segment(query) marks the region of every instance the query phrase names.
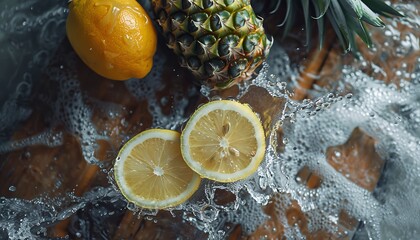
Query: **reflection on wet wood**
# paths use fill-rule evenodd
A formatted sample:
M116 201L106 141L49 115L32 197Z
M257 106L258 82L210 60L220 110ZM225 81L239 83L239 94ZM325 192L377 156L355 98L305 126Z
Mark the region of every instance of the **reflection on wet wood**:
M326 154L328 163L336 169L340 173L347 178L358 185L372 192L376 186L383 168L384 161L375 150L375 146L376 140L365 133L359 128L355 128L347 142L342 145L329 147Z
M300 169L295 178L295 179L298 183L306 185L307 188L310 189L314 189L319 188L322 182L322 180L320 176L314 172L310 170L307 166L305 166L301 169Z
M79 174L89 167L83 159L78 141L71 134L63 134L63 140L67 144L51 148L46 146L38 145L26 147L20 150L12 152L4 157L5 163L0 170L0 178L2 183L0 189L2 196L11 197L17 197L27 199L32 199L46 193L53 196L65 192L73 191L76 185L83 177ZM17 132L14 137L17 139L28 137L32 134L43 130L35 126L44 123L35 121L33 119L42 119L39 117L35 117ZM9 186L14 186L16 191L9 191Z
M275 120L279 118L285 104L285 100L278 98L273 98L268 92L268 91L263 88L251 86L249 90L240 100L241 102L249 104L254 111L259 114L264 128L266 132L270 131L273 124L275 124Z
M132 239L134 238L136 233L140 228L141 222L142 224L142 219L141 219L136 216L134 216L133 212L129 211L127 211L124 216L119 225L118 226L117 230L114 234L113 238L114 240L125 239Z
M409 74L403 74L402 71L396 71L396 69L405 70L411 74L418 67L420 55L418 38L420 38L420 31L413 31L409 24L405 23L402 21L391 25L389 23L385 29L378 29L371 27L367 30L371 33L373 41L376 47L374 52L372 50L360 43L361 40L357 39L360 46L359 50L361 55L369 62L374 64L360 64L357 66L367 74L375 79L381 80L387 83L391 84L393 83L398 85L401 81L410 81L415 78ZM381 69L376 69L375 66L380 66ZM386 24L389 21L385 19Z
M381 175L384 162L375 150L375 140L358 128L356 128L352 133L347 142L339 146L332 146L327 149L326 158L329 164L351 181L368 190L373 191ZM359 221L342 209L339 215L337 225L338 230L333 233L321 230L314 232L310 232L307 227L308 223L307 218L297 202L293 201L291 205L287 207L284 214L288 225L298 227L300 232L308 239L349 239L353 235L344 233L351 233L355 231L358 225ZM265 208L266 214L271 217L257 231L250 236L250 239L258 239L262 238L271 239L283 239L284 235L284 220L280 219L273 202ZM298 173L295 179L298 183L304 184L308 189L317 189L322 183L322 176L314 172L305 165ZM278 194L272 199L281 199Z
M334 32L331 30L327 32L324 44L321 49L313 48L308 55L308 59L303 61L302 62L301 72L299 78L298 85L294 90L293 99L298 100L302 100L307 98L308 90L312 89L313 85L318 78L319 80L320 72L322 71L325 64L328 60L330 54L334 54L335 53L330 51L336 42L334 36Z
M285 231L285 227L283 223L287 222L288 226L299 229L299 231L305 239L312 240L337 239L351 239L351 234L345 234L345 232L349 233L354 232L358 224L357 220L349 215L343 210L340 213L338 217L337 227L337 231L333 233L326 230L322 230L310 231L308 226L309 224L307 217L299 205L296 201L292 201L290 205L286 206L283 213L278 214L279 209L275 207L275 203L273 201L265 207L265 213L269 216L269 220L267 221L252 234L248 239L286 239L284 235ZM281 195L284 193L279 193L273 197L277 199L282 199Z

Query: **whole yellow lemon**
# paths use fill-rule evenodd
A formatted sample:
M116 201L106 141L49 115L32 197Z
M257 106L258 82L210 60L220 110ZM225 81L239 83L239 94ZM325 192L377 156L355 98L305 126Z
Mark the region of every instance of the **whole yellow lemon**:
M143 78L149 73L153 65L153 57L156 51L157 39L157 35L151 19L139 3L134 0L72 0L69 5L69 12L66 24L67 35L70 42L76 52L86 65L100 75L113 80L125 80L131 78Z

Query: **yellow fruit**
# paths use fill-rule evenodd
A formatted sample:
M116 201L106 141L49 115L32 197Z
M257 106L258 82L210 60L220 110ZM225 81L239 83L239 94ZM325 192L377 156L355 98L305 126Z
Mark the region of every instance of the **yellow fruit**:
M208 178L220 182L231 182L246 178L256 171L264 156L266 144L264 130L259 119L249 106L235 101L221 100L207 103L199 108L192 116L187 123L181 136L181 151L185 161L190 167L202 177Z
M125 80L131 78L144 78L150 71L153 64L153 57L156 51L157 39L156 33L152 21L140 4L133 0L72 0L69 5L69 12L66 25L68 39L76 52L86 65L100 75L107 78L115 80Z
M176 131L157 129L152 129L143 132L136 136L126 143L120 151L114 166L114 173L117 184L123 195L131 202L141 207L151 209L161 209L178 205L187 200L198 188L201 180L199 176L186 165L181 155L179 142L180 134Z

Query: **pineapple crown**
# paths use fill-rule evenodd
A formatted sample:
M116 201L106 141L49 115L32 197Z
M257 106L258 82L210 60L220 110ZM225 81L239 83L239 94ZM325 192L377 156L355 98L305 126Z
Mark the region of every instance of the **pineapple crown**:
M402 17L405 16L381 0L292 0L264 0L264 9L268 9L269 14L276 14L282 6L286 5L285 12L285 16L279 26L284 28L284 36L288 33L294 24L295 17L293 13L301 7L304 17L304 21L306 32L306 45L310 44L310 40L312 31L311 24L312 18L316 21L319 39L319 46L323 45L325 30L325 18L327 18L335 32L342 46L347 51L356 50L355 35L358 35L369 47L373 44L365 25L367 23L376 27L384 27L385 25L379 16L380 15L385 17L398 16Z

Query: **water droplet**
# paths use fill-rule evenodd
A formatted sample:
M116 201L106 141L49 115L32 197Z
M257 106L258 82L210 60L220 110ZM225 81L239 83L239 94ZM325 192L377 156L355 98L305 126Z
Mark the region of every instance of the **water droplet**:
M129 210L134 212L138 210L137 206L133 203L132 202L128 202L127 205L127 209L129 209Z
M200 212L201 214L202 219L205 221L214 221L217 217L219 212L220 211L213 206L211 205L206 205L202 207Z
M214 95L216 96L212 96L210 99L211 101L215 101L222 100L222 97L218 95Z

